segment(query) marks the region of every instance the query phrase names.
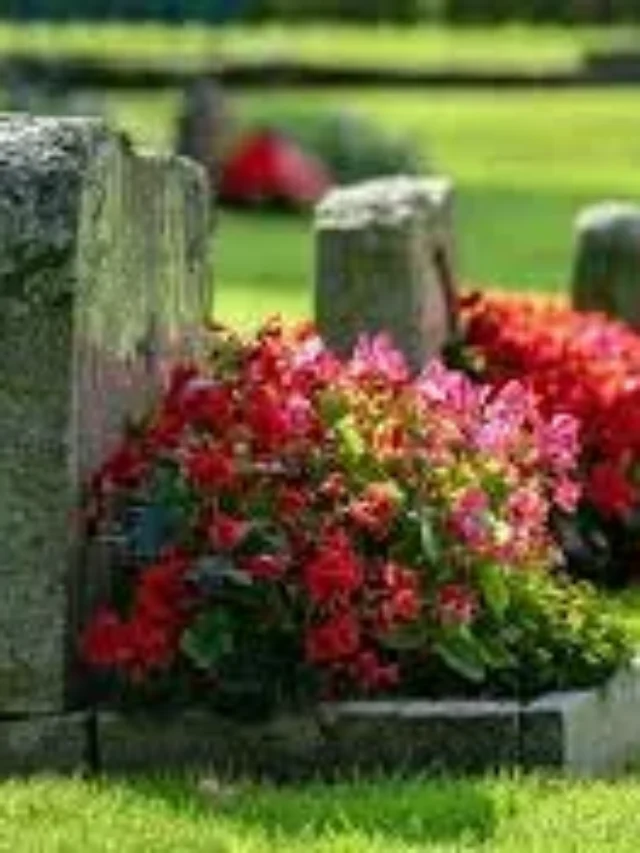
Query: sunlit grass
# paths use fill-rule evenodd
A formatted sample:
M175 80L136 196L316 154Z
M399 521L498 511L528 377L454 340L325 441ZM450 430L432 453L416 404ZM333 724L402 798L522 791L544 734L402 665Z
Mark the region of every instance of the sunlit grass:
M238 853L437 853L460 851L491 853L637 853L640 830L640 778L631 776L615 782L581 782L538 777L503 777L457 780L443 778L344 785L331 788L317 785L285 790L251 786L231 788L176 779L119 781L37 780L0 784L0 850L15 853Z

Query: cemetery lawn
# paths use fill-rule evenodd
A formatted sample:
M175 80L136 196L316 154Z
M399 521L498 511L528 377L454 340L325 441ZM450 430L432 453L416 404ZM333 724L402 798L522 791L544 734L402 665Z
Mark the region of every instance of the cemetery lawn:
M387 130L409 135L434 167L453 176L458 188L458 227L462 275L467 283L504 289L559 293L565 291L570 273L573 218L582 205L606 198L640 200L640 91L615 87L607 90L584 89L569 91L421 91L359 90L340 92L322 90L298 91L271 89L266 92L233 93L234 110L242 122L294 115L301 122L313 112L344 108L345 104L380 122ZM265 313L279 312L287 316L308 316L312 309L313 234L310 218L293 214L222 212L219 218L219 237L215 252L218 299L216 314L225 320L244 325L258 321ZM140 140L161 147L170 147L178 99L176 94L111 96L108 106L112 117Z
M174 779L102 780L90 781L43 779L0 784L0 850L15 853L182 853L404 853L471 851L490 853L536 853L543 850L552 853L637 853L640 834L640 777L629 776L614 782L568 782L556 778L504 776L477 779L432 779L343 785L331 788L315 786L278 790L267 787L226 788L212 783Z
M333 787L310 785L278 790L269 786L216 784L213 780L167 776L124 779L59 779L50 777L0 782L0 853L200 853L398 853L541 853L637 853L640 834L640 762L634 770L610 781L578 781L543 775L504 774L456 779L445 777L345 784ZM610 598L640 642L640 588Z
M640 93L633 90L584 90L568 92L462 92L353 92L349 94L270 92L269 107L275 114L293 113L302 117L314 110L337 108L346 103L380 122L387 129L407 134L415 140L434 167L453 176L458 188L458 227L461 268L465 282L504 289L557 293L565 290L570 277L573 220L580 207L605 198L640 199ZM218 270L220 316L239 322L258 318L269 308L293 315L310 314L313 255L312 229L304 217L226 213L220 219ZM265 116L264 95L247 94L238 98L239 112L252 116Z

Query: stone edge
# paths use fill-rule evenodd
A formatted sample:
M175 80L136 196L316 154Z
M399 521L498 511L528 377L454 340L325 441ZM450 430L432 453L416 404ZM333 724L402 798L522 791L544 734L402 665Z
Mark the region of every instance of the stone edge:
M163 719L147 715L125 715L116 711L80 712L64 715L0 721L0 775L30 773L44 770L62 772L89 770L111 773L202 769L225 775L256 775L288 781L316 776L349 776L363 772L482 771L499 768L550 769L581 776L603 776L620 770L640 752L640 658L627 669L618 673L603 688L548 694L524 706L512 701L383 701L324 704L313 714L292 715L261 724L238 724L205 712L189 711Z

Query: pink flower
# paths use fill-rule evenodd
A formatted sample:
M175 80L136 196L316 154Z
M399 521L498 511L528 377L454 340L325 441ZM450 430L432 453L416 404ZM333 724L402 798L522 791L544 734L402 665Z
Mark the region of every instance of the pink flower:
M510 521L515 525L526 525L536 528L542 527L546 522L548 514L548 503L541 494L532 488L522 487L511 493L507 499L507 511Z
M401 384L407 381L409 377L409 372L403 355L395 348L389 335L385 334L379 334L372 337L362 336L359 339L347 368L349 375L355 380L382 380L395 384Z
M485 546L490 535L489 515L490 509L489 497L480 487L470 487L458 496L453 505L451 515L451 522L453 530L472 548L481 549Z
M483 397L484 391L462 373L446 369L440 361L435 359L430 361L416 380L415 389L419 396L423 398L425 402L445 405L454 412L469 414L475 412Z
M542 425L539 431L539 440L541 452L552 469L559 473L574 470L579 451L579 423L573 416L565 414L557 414L552 417L550 421Z

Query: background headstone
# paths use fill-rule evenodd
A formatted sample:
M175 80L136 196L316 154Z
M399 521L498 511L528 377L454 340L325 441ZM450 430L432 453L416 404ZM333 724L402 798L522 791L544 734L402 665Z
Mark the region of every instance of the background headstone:
M318 205L316 216L317 250L316 315L318 326L328 344L342 354L349 353L361 333L388 332L414 368L418 369L446 343L455 330L456 313L452 183L447 179L398 177L372 181L333 191Z
M229 148L232 120L227 100L221 87L216 81L210 78L201 77L185 89L181 110L178 120L176 146L178 154L192 159L201 164L206 170L211 191L215 193L223 160Z
M640 330L640 207L626 203L606 202L585 209L579 215L576 222L576 254L574 264L572 286L573 306L579 310L601 311L627 322L635 328Z
M69 665L76 626L92 596L90 587L83 591L72 522L85 477L119 437L124 418L142 405L161 379L164 356L175 351L194 352L198 346L196 330L211 307L207 269L208 241L206 186L201 169L187 161L137 156L125 140L96 120L36 118L0 118L0 541L0 715L59 711L69 699Z

